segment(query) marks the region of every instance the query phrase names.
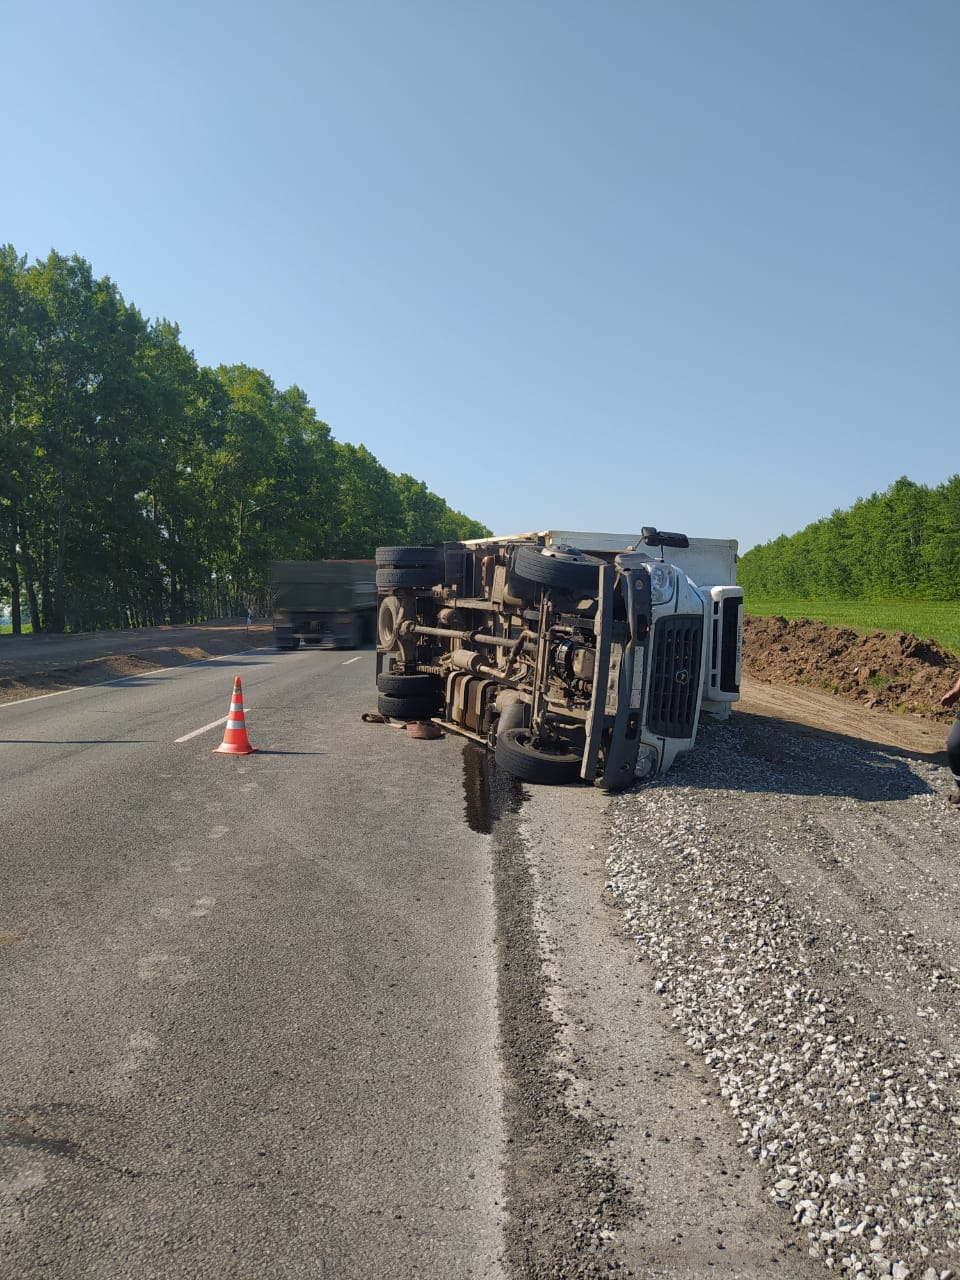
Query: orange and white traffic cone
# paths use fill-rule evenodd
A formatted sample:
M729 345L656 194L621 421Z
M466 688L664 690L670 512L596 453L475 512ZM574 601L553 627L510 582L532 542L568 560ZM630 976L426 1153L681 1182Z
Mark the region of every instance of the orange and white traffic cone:
M224 737L220 746L214 749L212 753L235 754L247 754L255 752L256 748L250 745L246 732L241 679L236 676Z

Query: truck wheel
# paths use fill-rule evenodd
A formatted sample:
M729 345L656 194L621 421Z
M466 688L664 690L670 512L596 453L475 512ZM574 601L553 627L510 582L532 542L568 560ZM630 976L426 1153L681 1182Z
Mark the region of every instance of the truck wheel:
M300 645L300 637L294 637L294 639L283 642L277 642L276 648L281 651L292 651L298 649Z
M389 546L376 548L375 559L378 567L442 567L443 561L442 548L435 546L404 546L398 547Z
M420 697L435 697L438 706L442 687L440 677L428 674L412 674L408 675L383 672L376 678L377 688L382 693L399 698Z
M402 720L415 720L428 719L438 713L440 704L439 691L436 696L422 696L398 697L380 693L378 697L378 710L381 715Z
M509 728L498 734L495 749L495 763L507 773L521 780L536 783L560 785L580 780L581 755L575 752L552 748L544 749L534 745L530 730L526 728Z
M379 591L390 592L397 588L427 589L440 584L443 576L442 564L431 564L422 566L398 568L381 568L376 570L376 584Z
M595 595L598 591L600 559L587 555L576 548L561 546L548 548L522 544L516 547L513 560L513 571L516 576L537 584L564 590L579 591Z
M401 602L396 596L388 595L381 600L378 611L376 629L376 642L384 650L391 650L396 643L403 612L403 607Z

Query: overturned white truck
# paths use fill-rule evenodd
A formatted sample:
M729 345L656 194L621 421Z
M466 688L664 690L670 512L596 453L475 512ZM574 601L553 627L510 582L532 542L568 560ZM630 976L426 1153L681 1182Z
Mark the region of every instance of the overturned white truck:
M379 596L376 676L380 714L405 720L430 719L494 749L497 765L513 776L530 782L561 783L584 780L613 791L667 770L679 752L693 747L701 711L724 718L739 696L743 593L735 584L736 541L697 539L645 527L639 536L553 530L431 546L378 548L376 577Z

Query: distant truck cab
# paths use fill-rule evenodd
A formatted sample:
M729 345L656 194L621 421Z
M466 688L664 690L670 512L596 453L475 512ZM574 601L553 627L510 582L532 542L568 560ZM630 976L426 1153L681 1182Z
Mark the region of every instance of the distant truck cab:
M283 650L294 650L302 644L355 648L374 639L378 597L375 576L375 562L371 560L326 560L322 561L272 561L268 567L276 648Z
M449 729L494 748L496 763L511 775L532 782L559 783L583 780L614 791L665 771L679 753L693 747L701 711L723 718L739 697L743 592L735 583L736 541L691 538L646 528L638 535L547 531L423 547L380 547L376 553L379 598L376 671L380 713L402 719L436 719Z

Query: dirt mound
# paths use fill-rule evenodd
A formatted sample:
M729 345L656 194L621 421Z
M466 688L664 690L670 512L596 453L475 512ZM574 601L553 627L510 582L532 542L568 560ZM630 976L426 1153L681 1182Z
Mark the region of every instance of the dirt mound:
M956 679L960 668L956 657L937 643L902 632L861 634L807 619L790 620L780 617L756 617L748 615L744 619L743 672L764 682L806 685L858 701L862 706L941 720L950 720L955 712L939 708L939 698Z

